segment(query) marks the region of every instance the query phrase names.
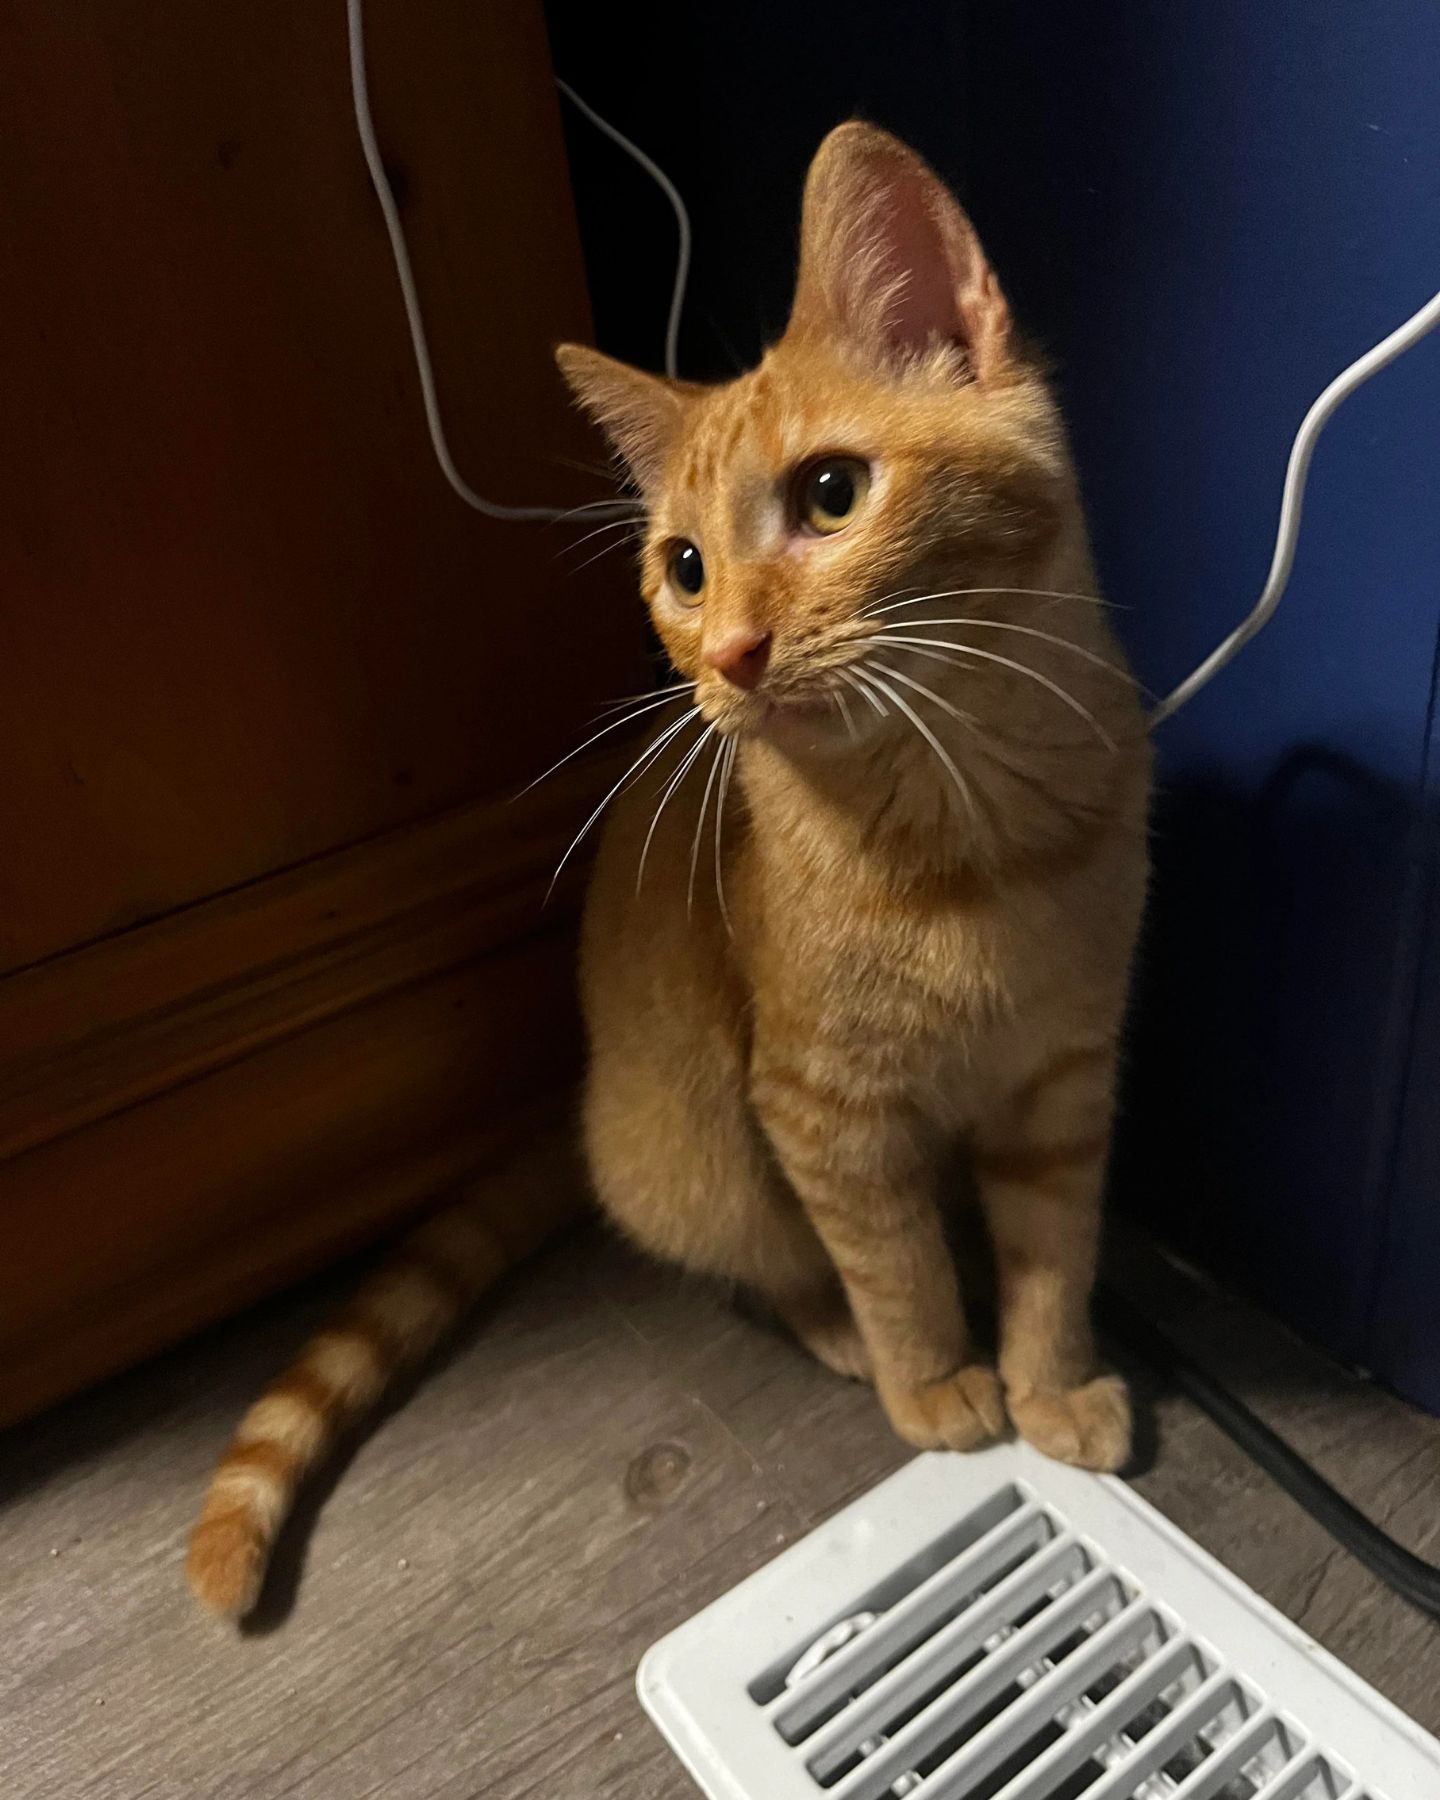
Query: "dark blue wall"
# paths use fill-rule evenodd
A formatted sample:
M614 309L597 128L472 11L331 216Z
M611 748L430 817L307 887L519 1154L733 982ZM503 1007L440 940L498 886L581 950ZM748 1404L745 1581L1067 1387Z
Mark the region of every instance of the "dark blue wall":
M1347 402L1320 442L1294 581L1279 619L1212 688L1162 730L1157 887L1142 978L1121 1171L1130 1204L1336 1350L1440 1408L1440 1011L1421 994L1437 836L1429 734L1440 608L1440 335ZM1131 609L1120 621L1142 674L1164 692L1247 611L1267 572L1285 456L1306 406L1328 379L1440 287L1440 6L1413 0L1348 5L1211 0L1207 6L986 6L974 9L969 158L974 212L1024 312L1040 323L1057 356L1108 593Z
M917 0L879 14L872 3L680 9L648 0L602 10L551 0L558 66L670 167L694 205L698 250L686 372L717 375L784 323L803 164L828 125L857 110L905 134L962 188L1021 316L1053 355L1089 500L1103 576L1144 679L1165 691L1247 611L1268 566L1285 457L1304 408L1332 375L1440 288L1440 4L1435 0L1144 0ZM1280 617L1225 676L1162 731L1156 891L1142 974L1119 1173L1127 1204L1322 1341L1440 1409L1440 936L1431 920L1438 819L1429 730L1440 611L1440 333L1347 403L1321 439L1294 582ZM603 343L640 360L657 358L672 240L663 201L577 127L573 141Z

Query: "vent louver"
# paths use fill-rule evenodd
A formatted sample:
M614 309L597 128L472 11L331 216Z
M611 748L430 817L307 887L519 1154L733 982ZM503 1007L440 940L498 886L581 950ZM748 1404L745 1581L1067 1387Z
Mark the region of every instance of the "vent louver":
M1058 1467L1019 1444L968 1457L923 1456L658 1644L643 1662L638 1687L646 1707L711 1800L1258 1800L1440 1800L1440 1746L1329 1657L1121 1484Z

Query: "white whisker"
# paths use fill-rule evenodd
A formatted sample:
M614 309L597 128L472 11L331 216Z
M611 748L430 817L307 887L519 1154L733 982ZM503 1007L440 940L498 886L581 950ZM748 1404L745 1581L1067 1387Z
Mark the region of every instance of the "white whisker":
M637 872L635 891L637 898L641 891L648 853L661 817L669 801L700 753L708 739L717 731L717 725L709 724L685 755L677 768L670 777L659 799L643 844Z
M1134 686L1134 678L1128 670L1068 639L1035 627L1007 621L989 620L970 617L936 619L932 618L894 622L881 627L882 632L889 633L907 630L917 626L962 626L1007 631L1044 641L1066 650Z
M939 694L888 665L882 665L890 677L930 700L957 721L977 740L983 754L1021 780L1031 780L1030 772L1006 752L985 729L976 716L956 707ZM940 662L953 663L956 658L924 651L911 652Z
M716 807L714 839L714 870L718 905L727 935L733 940L733 931L724 893L722 866L722 829L724 812L739 744L738 738L731 738L726 745L725 760Z
M627 500L623 496L613 499L597 500L568 509L556 515L552 523L564 523L581 515L599 511L619 512L623 508L628 516L636 518L644 517L646 512L645 505L637 500Z
M608 521L585 533L574 541L561 547L557 554L562 555L569 554L601 535L623 529L638 533L638 519L626 517Z
M862 610L860 617L868 617L902 608L946 599L982 596L1012 596L1068 600L1109 607L1114 605L1101 596L1065 591L1018 587L988 586L953 590L944 590L929 594L902 597L892 594L882 596L881 600Z
M694 690L696 683L692 681L679 681L668 685L663 689L652 689L644 693L638 693L622 697L612 704L601 709L596 717L604 717L636 702L649 701L661 696L677 695Z
M871 641L884 646L928 645L960 651L963 655L1002 666L1041 685L1085 721L1103 744L1113 752L1117 747L1114 741L1085 706L1058 683L1030 666L995 652L984 650L971 644L949 645L943 640L887 638L882 637Z
M985 756L1019 780L1033 786L1036 780L1035 771L1016 758L985 728L977 717L954 707L942 696L896 670L885 665L890 676L931 700L970 731ZM932 651L912 649L908 653L946 664L962 666L956 656Z
M678 732L699 714L698 706L690 709L678 720L667 726L659 736L653 740L607 793L574 838L557 865L546 896L548 900L568 860L609 804L628 782L649 767Z
M906 639L890 640L877 636L862 640L864 644L884 649L900 648L911 654L953 666L972 670L976 665L965 662L958 646L946 651L923 649L916 647L920 641Z
M873 682L913 724L937 756L950 777L973 823L978 821L974 797L962 774L940 741L903 697L881 677L868 670L859 678L868 684ZM886 674L894 676L896 672L881 663Z
M727 741L723 739L717 744L706 782L697 819L691 854L687 892L687 917L692 915L699 856L703 832L711 795L727 749Z
M574 577L612 551L629 547L641 542L644 536L643 532L636 532L633 537L616 539L605 545L589 557L568 571L569 576Z
M513 797L518 800L603 736L672 701L681 689L674 689L646 698L643 704L636 706L622 717L613 720L588 737L535 778ZM629 701L621 701L618 706L629 706ZM693 688L694 684L690 683L683 686Z
M832 696L841 714L849 737L853 742L856 738L856 731L853 719L845 695L837 690Z
M889 665L876 664L892 679L921 694L932 701L959 723L978 735L983 736L983 730L976 716L958 708L941 696Z
M882 718L888 716L884 705L869 689L858 682L854 673L848 670L839 670L840 677L863 696ZM882 639L876 638L874 642L883 643Z

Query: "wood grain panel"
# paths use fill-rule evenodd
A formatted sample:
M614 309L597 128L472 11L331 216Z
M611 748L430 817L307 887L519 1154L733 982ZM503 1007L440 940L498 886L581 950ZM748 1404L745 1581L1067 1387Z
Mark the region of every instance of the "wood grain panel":
M507 798L573 743L600 703L645 684L640 614L615 557L580 573L564 552L588 527L497 524L465 507L436 470L389 245L351 116L345 6L270 0L70 0L0 11L0 947L0 1418L11 1418L159 1346L375 1233L492 1154L573 1079L580 1045L573 993L573 889L541 907L551 868L596 796L597 766L573 770L511 807ZM366 0L374 115L414 258L452 450L474 485L497 499L572 504L609 486L551 363L555 339L588 335L588 311L540 0Z
M0 1421L15 1417L196 1327L372 1236L527 1130L576 1076L580 1038L574 992L574 884L544 902L555 857L614 770L611 760L584 763L515 802L491 802L401 830L0 983L0 1209L7 1249L0 1261Z
M0 981L0 1158L12 1156L242 1057L275 1040L562 920L576 900L581 871L571 869L547 906L547 891L560 850L592 807L615 759L576 764L525 795L481 802L330 856Z
M69 0L62 6L6 7L0 28L0 483L0 969L15 968L523 779L560 750L597 703L637 685L639 612L603 561L580 575L560 552L575 530L493 523L469 511L443 483L429 449L391 256L350 117L344 7L273 0ZM600 454L569 408L549 356L555 339L587 334L587 309L544 29L538 0L367 0L376 119L407 222L455 455L476 486L502 499L577 501L604 489L571 464Z

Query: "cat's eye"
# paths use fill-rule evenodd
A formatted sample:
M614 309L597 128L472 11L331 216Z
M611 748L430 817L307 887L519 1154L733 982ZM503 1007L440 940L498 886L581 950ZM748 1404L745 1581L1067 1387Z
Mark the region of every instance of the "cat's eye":
M815 461L801 470L796 487L796 509L800 525L808 531L823 535L834 534L849 524L862 507L869 490L870 474L868 465L859 458L832 456Z
M693 604L700 594L704 584L704 564L699 550L690 542L681 540L673 546L668 556L667 571L670 582L686 604Z

